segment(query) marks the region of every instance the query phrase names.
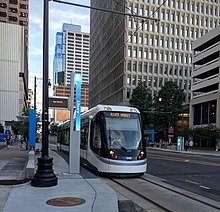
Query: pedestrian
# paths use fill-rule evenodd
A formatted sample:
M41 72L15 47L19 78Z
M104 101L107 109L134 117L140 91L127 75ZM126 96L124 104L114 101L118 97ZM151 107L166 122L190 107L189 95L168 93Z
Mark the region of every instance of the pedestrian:
M189 145L190 152L192 150L193 146L193 142L194 141L190 140Z
M9 135L6 137L6 141L7 149L9 149L10 141L11 139Z
M187 139L185 142L185 151L188 151L189 143L189 141Z
M20 139L20 148L22 148L24 140L24 136L22 135Z

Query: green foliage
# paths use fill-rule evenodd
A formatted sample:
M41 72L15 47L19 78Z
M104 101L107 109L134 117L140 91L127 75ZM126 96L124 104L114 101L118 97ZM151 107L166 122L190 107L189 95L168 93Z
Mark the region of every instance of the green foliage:
M0 133L4 133L4 128L2 124L0 122Z
M155 118L154 116L155 124L157 127L161 129L166 129L171 126L175 127L178 119L178 115L180 112L181 114L184 95L183 90L179 88L177 84L176 83L168 80L158 93L159 94L155 96L154 100Z
M13 128L17 130L19 134L21 134L25 136L26 137L28 137L29 133L29 123L27 122L15 121L11 121L10 124L12 127Z
M133 90L132 97L129 102L131 106L135 107L140 111L143 123L146 125L149 123L149 116L146 115L146 111L147 111L151 110L152 106L152 97L150 91L150 89L146 87L143 83L141 83Z
M199 139L205 139L216 138L220 138L220 129L215 126L211 125L207 125L209 126L199 127L190 128L190 132L189 130L190 135Z
M56 135L57 133L58 128L58 124L56 124L52 123L50 126L50 134L52 135Z

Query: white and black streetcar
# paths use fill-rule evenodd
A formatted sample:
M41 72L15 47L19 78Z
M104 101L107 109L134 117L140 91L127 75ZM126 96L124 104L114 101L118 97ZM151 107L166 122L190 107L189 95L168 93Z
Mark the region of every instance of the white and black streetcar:
M80 147L80 162L87 167L104 175L113 176L138 176L144 174L147 169L146 145L141 121L140 113L135 107L122 106L98 105L97 106L81 114ZM65 151L69 152L70 130L70 122L68 121L60 126L58 130L58 139L59 149Z

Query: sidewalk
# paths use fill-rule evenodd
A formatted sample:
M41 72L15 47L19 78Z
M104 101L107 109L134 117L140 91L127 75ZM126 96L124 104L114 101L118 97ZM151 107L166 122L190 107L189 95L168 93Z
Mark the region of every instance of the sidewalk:
M154 147L147 147L147 149L153 149L163 151L175 152L185 154L194 154L203 155L216 156L220 156L220 151L210 150L202 150L192 149L191 151L187 151L183 150L184 151L179 151L175 149L164 148Z
M38 188L31 186L30 182L18 185L8 186L0 185L0 211L7 212L13 212L11 211L22 212L56 211L89 212L118 212L118 202L116 192L96 177L89 174L87 175L83 169L80 174L68 175L68 165L64 159L52 149L50 152L50 156L54 158L53 163L54 172L58 178L58 185L53 187ZM9 149L5 148L0 150L0 167L2 174L6 173L5 170L11 160L22 158L22 166L25 166L28 152L24 150L20 150L18 146L14 146ZM11 168L7 175L10 175L10 179L21 179L25 172L20 170L14 174ZM65 198L63 202L59 199L54 202L60 206L55 206L47 204L47 201L55 198ZM68 203L75 206L63 206ZM6 160L2 155L8 155ZM7 152L11 151L10 157ZM7 177L3 177L2 179L7 179Z

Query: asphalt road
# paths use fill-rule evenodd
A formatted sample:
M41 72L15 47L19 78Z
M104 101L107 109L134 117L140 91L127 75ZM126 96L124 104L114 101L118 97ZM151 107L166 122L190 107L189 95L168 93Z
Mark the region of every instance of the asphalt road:
M220 201L220 157L199 155L188 154L184 154L172 152L161 151L152 149L148 149L148 173L155 176L162 178L167 183L198 194L217 201Z

